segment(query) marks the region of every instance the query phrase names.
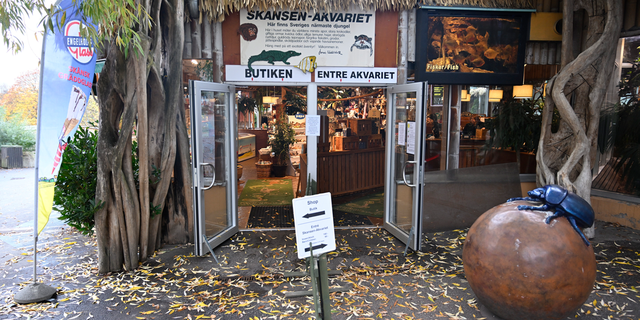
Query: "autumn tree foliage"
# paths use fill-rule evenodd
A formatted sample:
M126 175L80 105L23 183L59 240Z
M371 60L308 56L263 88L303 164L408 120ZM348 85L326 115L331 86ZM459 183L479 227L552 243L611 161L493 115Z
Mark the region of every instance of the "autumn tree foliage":
M32 70L20 75L13 84L0 99L0 106L3 106L5 113L5 120L9 120L11 118L20 118L26 121L30 125L35 125L37 121L38 89L39 81L39 70Z

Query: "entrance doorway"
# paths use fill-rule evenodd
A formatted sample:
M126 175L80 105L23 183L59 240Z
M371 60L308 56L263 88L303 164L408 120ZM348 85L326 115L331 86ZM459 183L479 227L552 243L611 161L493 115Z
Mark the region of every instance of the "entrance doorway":
M386 87L343 87L336 86L318 87L316 93L317 97L316 112L320 119L320 130L316 146L317 179L310 179L308 172L310 167L306 131L308 93L306 87L288 86L238 86L236 90L238 107L238 163L242 168L238 183L239 198L238 202L239 228L279 229L293 227L293 213L287 197L300 197L306 194L330 192L334 206L335 225L339 227L374 227L383 225L384 201L384 145L386 114ZM268 142L273 140L283 125L278 114L286 114L285 120L291 128L295 140L288 151L286 174L279 176L265 164L275 165L274 151ZM246 138L256 145L250 148L246 147ZM256 150L247 157L245 151L251 149ZM254 116L252 112L254 103L258 112Z
M303 196L308 192L331 192L334 197L334 213L337 217L336 227L345 222L348 227L355 227L360 223L348 217L359 217L370 226L381 225L412 248L419 249L423 162L416 160L424 156L421 134L424 121L423 107L426 94L423 83L393 87L315 87L305 92L306 87L269 87L280 94L275 103L261 110L254 106L254 114L245 110L242 120L238 114L243 97L250 97L251 88L192 81L190 83L194 180L194 206L196 218L196 253L200 255L206 253L207 246L214 248L242 228L268 228L251 223L252 215L261 216L264 222L274 222L278 219L289 220L291 227L279 225L272 229L293 228L293 213L286 212L290 205L280 205L277 198L290 191L292 197ZM255 134L243 131L266 129L268 142L277 133L279 121L291 125L295 141L287 159L288 170L283 177L264 176L263 164L275 162L274 155L262 149ZM303 99L314 109L287 115L287 95ZM308 115L320 115L320 136L305 136L304 121ZM377 217L372 215L374 204L381 206L382 215ZM271 111L264 122L262 111ZM254 156L239 159L252 151ZM243 196L246 191L253 191L253 195ZM244 121L245 126L239 126L240 120ZM331 97L330 93L341 95Z

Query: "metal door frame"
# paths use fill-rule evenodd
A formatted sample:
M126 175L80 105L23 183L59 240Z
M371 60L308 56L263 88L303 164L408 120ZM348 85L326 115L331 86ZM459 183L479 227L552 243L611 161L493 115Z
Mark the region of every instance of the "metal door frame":
M423 200L424 160L424 133L426 121L426 102L429 94L427 82L387 86L387 115L386 126L387 130L386 145L385 196L384 228L413 250L419 251L421 247L421 236ZM415 144L414 165L414 173L410 182L399 180L413 189L412 218L412 226L411 231L407 232L393 223L391 219L393 213L392 209L396 196L394 187L399 181L394 175L395 166L396 130L395 126L396 116L396 93L416 92Z
M205 255L207 251L207 243L210 248L216 247L238 232L237 183L237 175L236 171L237 161L237 110L235 95L235 87L232 85L190 80L189 85L191 124L191 144L193 179L194 242L195 255ZM202 130L201 93L203 91L227 92L225 113L227 129L225 133L225 147L226 161L228 165L225 171L225 181L229 182L227 186L226 198L227 206L227 218L230 223L225 229L212 237L206 237L203 193L215 184L215 168L214 177L210 187L204 186L201 171L202 166L211 165L203 162Z

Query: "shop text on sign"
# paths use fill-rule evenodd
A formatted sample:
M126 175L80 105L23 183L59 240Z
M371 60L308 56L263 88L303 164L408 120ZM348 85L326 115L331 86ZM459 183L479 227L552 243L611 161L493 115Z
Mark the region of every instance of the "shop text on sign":
M322 194L297 198L292 201L294 213L294 221L296 233L296 240L298 255L300 259L310 257L312 248L315 255L317 255L332 251L336 249L331 198L331 193L324 193Z
M395 72L366 71L350 71L328 71L318 71L317 78L322 79L328 79L326 78L335 79L343 79L347 78L356 79L386 79L393 80L395 77Z
M369 13L322 13L308 14L307 12L283 11L248 11L246 17L247 20L259 20L282 21L305 21L309 18L310 21L326 22L338 22L361 23L369 23L373 14ZM296 27L305 27L302 25L297 23ZM270 25L275 27L275 24Z
M355 67L351 68L347 67L318 67L315 72L315 76L316 82L329 83L378 83L393 84L397 83L397 68L359 68Z
M307 72L306 74L297 68L289 66L254 66L251 71L247 66L235 65L227 65L225 68L225 73L226 81L249 82L311 82L311 73Z

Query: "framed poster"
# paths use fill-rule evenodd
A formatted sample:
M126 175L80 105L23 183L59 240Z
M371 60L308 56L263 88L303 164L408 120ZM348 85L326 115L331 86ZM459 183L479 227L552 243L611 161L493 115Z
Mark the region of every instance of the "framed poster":
M426 81L439 84L467 84L480 83L490 85L507 85L522 84L524 66L525 46L529 32L530 11L494 11L429 9L417 9L416 68L415 81Z
M301 70L305 73L309 72L313 73L317 66L354 67L374 67L375 55L375 34L376 16L374 11L366 11L354 7L346 12L301 11L291 10L254 10L240 9L240 26L238 32L240 38L241 64L246 65L252 73L257 72L265 66L292 66Z
M438 86L432 85L431 88L431 106L443 106L444 87L442 86Z

